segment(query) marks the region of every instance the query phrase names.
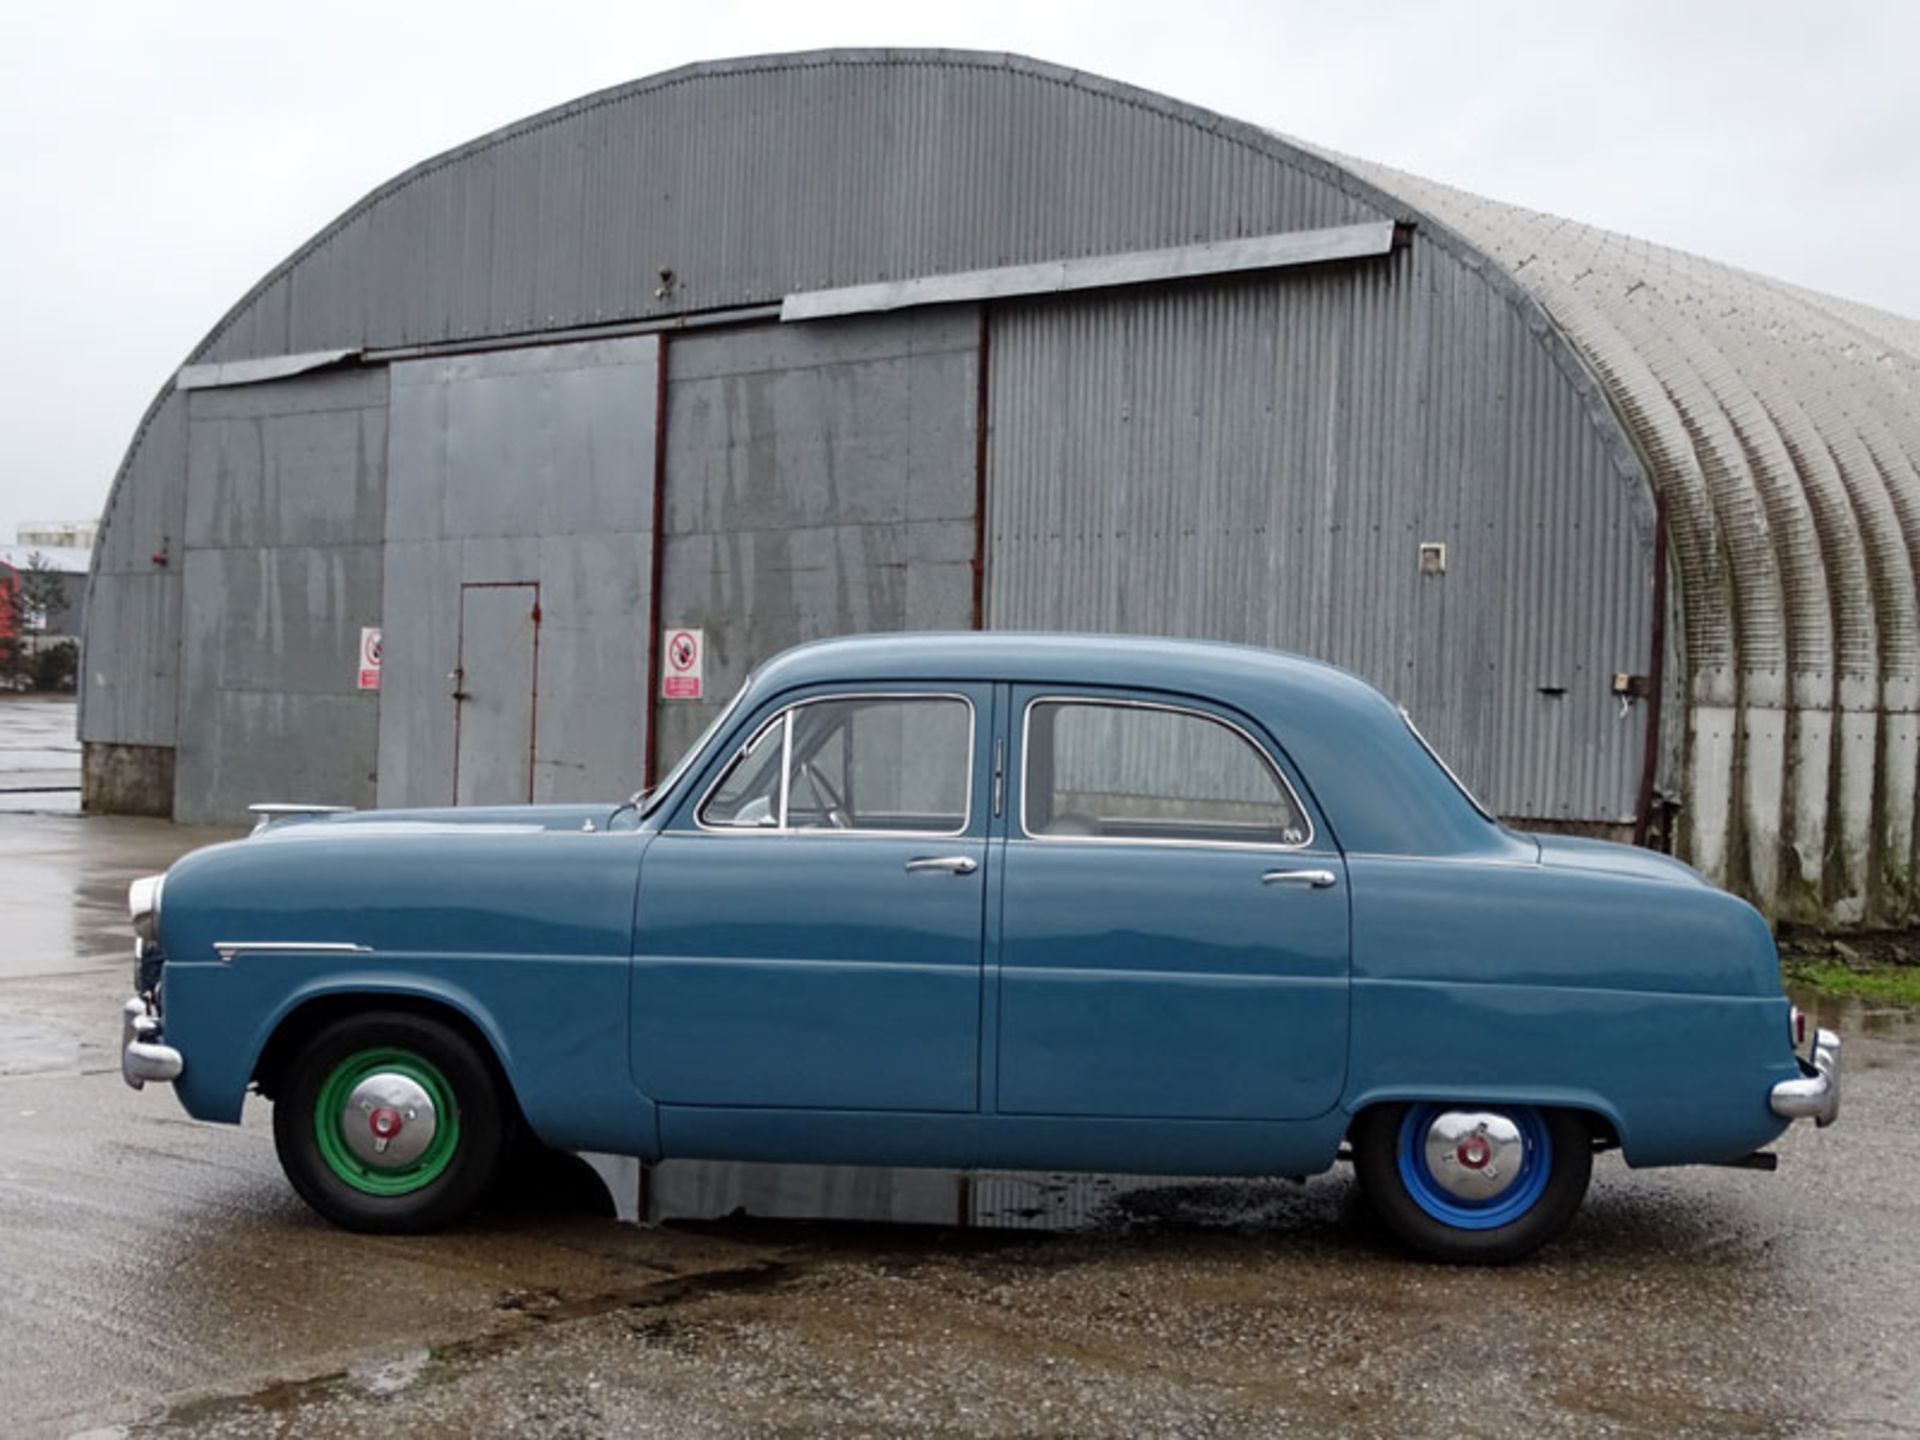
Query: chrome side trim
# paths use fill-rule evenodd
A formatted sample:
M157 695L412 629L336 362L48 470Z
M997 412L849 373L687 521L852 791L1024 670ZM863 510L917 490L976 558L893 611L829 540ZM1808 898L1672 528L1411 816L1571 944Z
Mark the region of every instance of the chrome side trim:
M1312 848L1316 835L1314 819L1265 746L1243 726L1221 714L1194 706L1136 700L1095 693L1081 694L1043 694L1032 697L1023 709L1021 734L1020 827L1023 838L1044 843L1123 845L1270 852L1295 852ZM1223 726L1237 733L1268 767L1306 827L1306 837L1295 844L1263 844L1248 842L1125 837L1052 835L1032 832L1027 823L1031 772L1031 721L1035 707L1051 703L1148 710L1191 716Z
M1833 1123L1839 1112L1841 1096L1841 1038L1835 1031L1820 1029L1816 1032L1812 1062L1801 1061L1803 1071L1811 1070L1800 1078L1777 1083L1771 1089L1770 1106L1774 1113L1790 1120L1813 1118L1817 1127L1823 1128Z
M212 946L222 961L230 961L237 955L245 953L284 954L360 954L373 953L372 947L356 943L280 941L215 941Z
M692 812L694 828L701 833L713 835L860 838L960 838L968 835L972 827L977 735L977 714L971 697L963 693L942 691L863 691L812 695L779 709L758 727L735 751L701 795ZM787 825L787 809L791 772L792 715L807 705L840 701L883 701L888 700L937 700L964 703L968 716L965 805L960 828L948 831L904 831L857 829L793 829ZM776 724L783 725L780 794L777 826L732 826L707 824L702 816L715 793L726 782L743 754L752 747Z
M1469 855L1428 855L1369 852L1349 852L1347 858L1349 862L1361 861L1435 865L1463 865L1535 870L1543 868L1542 863L1537 857L1532 859L1512 859L1500 857Z

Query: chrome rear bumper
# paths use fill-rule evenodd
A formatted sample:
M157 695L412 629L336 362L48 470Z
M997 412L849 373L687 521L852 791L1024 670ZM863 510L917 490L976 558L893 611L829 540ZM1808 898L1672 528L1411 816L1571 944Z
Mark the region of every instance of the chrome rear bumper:
M169 1083L177 1079L184 1069L184 1059L177 1049L162 1043L162 1020L150 1013L146 1000L133 996L122 1006L122 1045L121 1064L123 1079L131 1088L140 1089L149 1081Z
M1819 1128L1828 1126L1838 1117L1841 1095L1841 1037L1833 1031L1821 1029L1816 1032L1811 1060L1801 1060L1802 1078L1778 1082L1771 1090L1770 1103L1774 1113L1790 1120L1813 1118Z

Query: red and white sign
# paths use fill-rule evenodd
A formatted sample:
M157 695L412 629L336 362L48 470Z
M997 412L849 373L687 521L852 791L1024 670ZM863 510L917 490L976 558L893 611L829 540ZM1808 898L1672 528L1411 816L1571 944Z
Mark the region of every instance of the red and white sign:
M704 632L700 629L676 628L663 632L662 698L671 699L700 700L703 695L704 659Z
M378 627L363 627L361 633L358 674L358 689L362 691L378 691L380 686L382 643L382 630Z

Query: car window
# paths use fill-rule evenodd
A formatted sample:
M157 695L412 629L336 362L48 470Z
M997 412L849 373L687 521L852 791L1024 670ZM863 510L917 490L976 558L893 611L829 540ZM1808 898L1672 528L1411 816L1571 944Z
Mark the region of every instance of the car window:
M701 808L697 821L707 829L776 829L784 831L959 834L968 828L973 709L965 698L953 696L847 696L805 701L784 710L750 739Z
M743 747L718 785L710 792L701 809L698 821L708 827L749 828L775 828L780 824L781 802L781 758L785 735L784 715L762 725Z
M1022 825L1035 838L1299 846L1311 840L1311 826L1287 784L1265 754L1238 728L1202 712L1168 706L1043 698L1027 708Z

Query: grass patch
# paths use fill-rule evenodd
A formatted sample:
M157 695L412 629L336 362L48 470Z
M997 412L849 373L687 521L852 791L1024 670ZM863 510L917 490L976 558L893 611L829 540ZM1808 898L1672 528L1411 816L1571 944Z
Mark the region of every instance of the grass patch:
M1783 967L1788 980L1832 994L1920 1005L1920 966L1857 967L1825 960L1802 961L1788 960Z

